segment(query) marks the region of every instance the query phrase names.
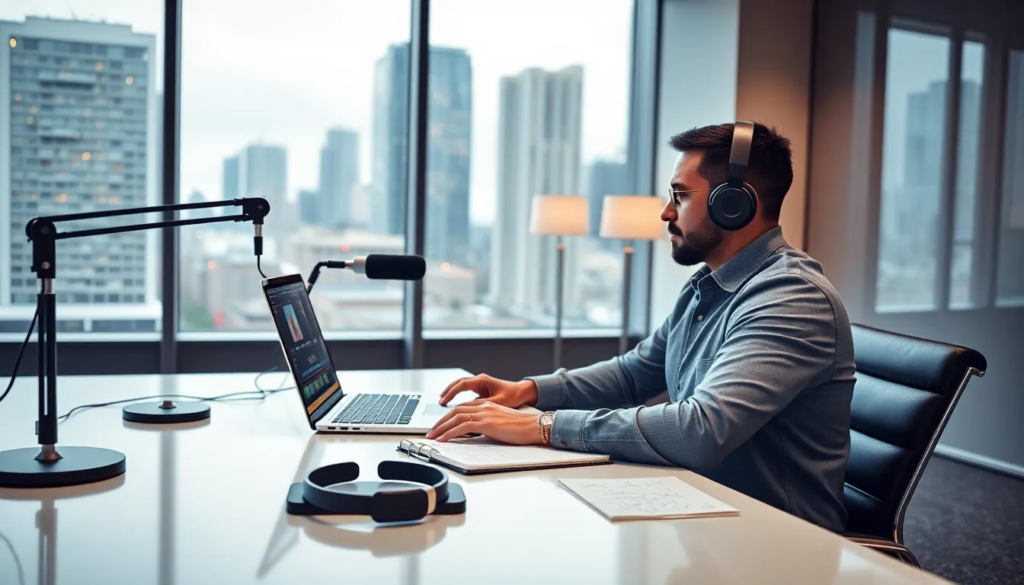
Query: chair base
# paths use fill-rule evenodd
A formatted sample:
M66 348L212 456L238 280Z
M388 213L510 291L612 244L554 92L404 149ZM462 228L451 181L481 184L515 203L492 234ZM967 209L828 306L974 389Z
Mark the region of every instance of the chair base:
M921 568L919 561L909 548L899 543L885 539L868 535L858 534L846 534L845 537L852 542L888 555L917 568Z

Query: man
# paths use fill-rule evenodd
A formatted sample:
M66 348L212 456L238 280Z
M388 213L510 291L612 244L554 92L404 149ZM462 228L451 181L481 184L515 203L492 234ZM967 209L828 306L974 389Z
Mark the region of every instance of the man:
M673 137L669 144L680 153L671 182L671 197L660 215L671 235L673 259L682 266L704 263L679 294L674 310L661 327L626 355L583 368L511 382L482 375L458 381L442 392L442 405L464 391L475 391L481 398L452 409L427 436L443 441L473 432L514 444L549 444L556 448L603 453L623 461L684 467L835 532L844 529L843 485L849 446L850 405L854 380L852 336L845 308L817 262L785 242L777 219L793 177L789 140L760 124L755 126L746 181L757 197L757 216L740 230L726 231L713 224L707 214L707 198L713 187L727 180L733 123L689 130ZM540 415L514 410L525 404L556 413ZM667 390L670 402L653 406L643 404Z

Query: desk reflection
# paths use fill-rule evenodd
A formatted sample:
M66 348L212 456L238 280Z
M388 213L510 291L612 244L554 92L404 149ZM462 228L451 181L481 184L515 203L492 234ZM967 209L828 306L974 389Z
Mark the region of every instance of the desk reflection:
M324 545L348 549L369 551L375 557L403 556L404 583L418 583L416 556L439 543L444 537L449 527L460 526L464 523L464 514L447 516L431 515L419 522L400 525L381 525L362 515L297 516L288 514L285 509L286 493L281 493L281 509L269 539L257 572L257 578L263 580L284 557L298 544L300 531L308 538ZM346 436L314 434L309 437L292 478L292 483L302 482L308 472L320 465L324 450L328 444L349 442Z
M40 508L36 515L36 526L38 537L37 568L37 584L42 585L54 585L57 581L56 567L58 526L56 501L90 496L113 491L124 485L125 473L113 478L101 482L67 487L24 490L20 489L0 488L0 500L40 501ZM20 557L13 543L0 531L0 540L5 540L14 558L20 583L24 585L24 572Z

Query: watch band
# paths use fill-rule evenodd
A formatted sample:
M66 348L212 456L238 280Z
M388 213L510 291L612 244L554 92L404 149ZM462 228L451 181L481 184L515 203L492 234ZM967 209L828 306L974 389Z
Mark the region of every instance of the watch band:
M553 412L544 412L538 418L538 426L543 446L551 446L551 434L553 426L555 413Z

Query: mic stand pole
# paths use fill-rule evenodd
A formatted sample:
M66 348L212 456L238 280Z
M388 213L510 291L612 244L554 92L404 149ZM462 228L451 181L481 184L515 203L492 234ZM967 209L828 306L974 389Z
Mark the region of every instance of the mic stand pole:
M56 304L52 283L56 275L56 240L180 226L232 221L252 221L255 225L254 249L258 258L262 253L262 221L269 211L269 204L263 198L243 198L234 200L144 207L33 218L26 226L26 233L33 246L33 270L42 284L38 299L38 349L39 415L35 429L41 449L26 448L0 451L0 487L38 488L85 484L115 477L125 472L125 456L118 451L91 447L62 447L58 453L57 441ZM238 215L167 221L58 233L55 223L155 212L231 206L242 206L242 213ZM123 418L136 422L183 422L208 418L210 408L206 405L182 407L166 400L148 412L135 413L136 409L147 405L132 405L124 409ZM177 408L183 408L184 416L178 414Z

